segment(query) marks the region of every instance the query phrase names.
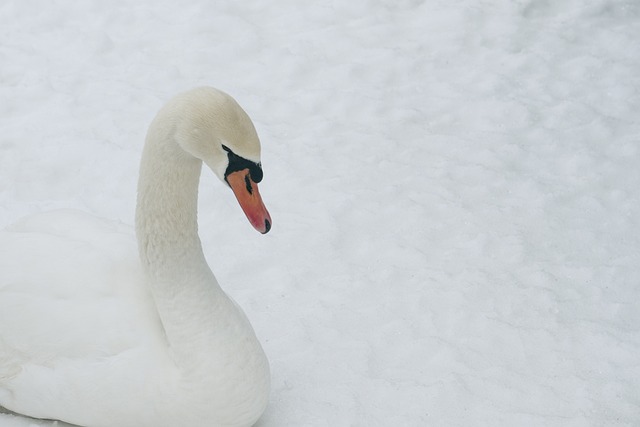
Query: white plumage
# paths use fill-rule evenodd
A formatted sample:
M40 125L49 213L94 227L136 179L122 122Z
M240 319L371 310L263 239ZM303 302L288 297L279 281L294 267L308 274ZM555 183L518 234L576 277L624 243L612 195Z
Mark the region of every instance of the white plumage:
M136 223L137 243L132 228L76 211L59 211L28 217L0 232L0 405L17 413L95 427L104 426L247 426L254 423L266 407L269 390L269 364L248 320L238 306L222 291L205 260L197 232L197 188L203 161L221 179L230 178L230 157L223 144L247 164L260 165L260 143L250 119L231 97L213 88L199 88L175 97L159 113L150 127L141 165ZM263 233L269 230L271 221L248 170L235 171L248 186L232 188L254 226Z

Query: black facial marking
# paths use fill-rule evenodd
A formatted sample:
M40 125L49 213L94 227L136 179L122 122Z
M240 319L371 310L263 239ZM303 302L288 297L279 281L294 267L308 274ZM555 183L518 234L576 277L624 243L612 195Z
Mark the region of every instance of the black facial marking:
M252 188L251 181L249 177L249 175L248 173L245 177L245 182L246 188L250 195L251 193L252 195Z
M229 174L244 169L249 169L250 177L255 183L259 183L263 177L263 171L260 163L256 163L239 156L234 153L234 152L224 145L222 145L223 149L228 153L228 165L224 175L226 181ZM249 189L249 183L246 187ZM248 191L251 193L251 190Z

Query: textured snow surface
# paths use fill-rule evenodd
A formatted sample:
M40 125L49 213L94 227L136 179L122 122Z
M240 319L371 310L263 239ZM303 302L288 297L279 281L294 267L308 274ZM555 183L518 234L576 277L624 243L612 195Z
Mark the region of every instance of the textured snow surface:
M214 85L232 94L254 120L263 144L264 179L259 188L275 222L271 233L262 237L250 227L231 194L207 171L201 184L200 231L208 259L221 284L248 313L271 361L273 380L272 400L258 426L640 426L640 20L640 2L633 0L520 0L516 1L364 0L317 2L245 0L241 2L181 1L68 1L4 0L0 7L0 224L7 225L26 214L57 208L76 208L128 223L133 221L138 162L146 128L160 105L175 93L199 85ZM55 424L0 414L0 427L50 426Z

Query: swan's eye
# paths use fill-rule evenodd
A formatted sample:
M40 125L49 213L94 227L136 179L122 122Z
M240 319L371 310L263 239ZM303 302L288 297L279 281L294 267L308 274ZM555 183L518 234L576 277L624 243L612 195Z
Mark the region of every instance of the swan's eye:
M224 145L221 147L227 152L228 158L228 164L227 168L225 172L225 181L229 174L244 169L248 169L250 174L251 179L256 183L258 183L262 180L263 176L262 168L260 163L256 163L246 159L237 155L230 149Z

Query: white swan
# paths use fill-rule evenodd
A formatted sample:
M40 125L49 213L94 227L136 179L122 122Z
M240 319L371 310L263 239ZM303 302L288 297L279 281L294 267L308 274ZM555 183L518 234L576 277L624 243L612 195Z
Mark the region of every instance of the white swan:
M0 233L0 407L32 417L61 420L83 426L152 427L169 426L248 426L256 422L267 404L270 383L268 362L253 330L240 308L221 290L205 260L197 232L197 194L202 162L229 184L252 225L263 234L269 231L272 221L263 204L256 184L262 177L259 140L249 117L229 95L211 88L198 88L175 97L162 108L149 128L141 162L136 217L137 245L127 227L77 212L63 211L29 217Z

